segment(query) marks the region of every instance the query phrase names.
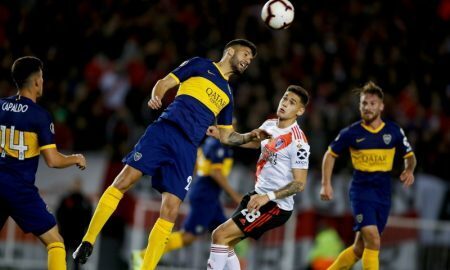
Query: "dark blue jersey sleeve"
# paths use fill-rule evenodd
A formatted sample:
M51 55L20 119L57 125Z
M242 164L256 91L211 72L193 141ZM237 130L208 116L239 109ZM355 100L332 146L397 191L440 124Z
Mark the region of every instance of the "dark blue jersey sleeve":
M346 128L342 129L338 135L333 142L329 145L329 150L332 155L336 157L340 155L343 151L349 148L350 144L350 128Z
M52 121L51 115L49 113L45 112L46 113L42 113L41 117L39 117L39 121L37 123L37 133L38 137L39 147L43 147L50 146L50 145L54 146L55 142L54 141L54 125Z
M171 74L175 76L178 81L178 82L182 82L195 75L198 74L198 70L202 68L204 65L205 60L199 57L194 57L184 62L179 66L172 71Z
M217 125L225 127L232 127L233 115L233 100L230 100L229 104L225 107L222 110L217 117Z
M395 127L396 133L396 137L398 138L396 144L396 150L400 156L405 157L412 155L413 151L411 146L402 128L396 125L396 129Z

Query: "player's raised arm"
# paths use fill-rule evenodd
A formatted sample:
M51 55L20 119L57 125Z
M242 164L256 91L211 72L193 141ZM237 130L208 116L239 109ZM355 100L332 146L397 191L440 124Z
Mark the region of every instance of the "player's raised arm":
M220 133L219 129L215 126L210 126L207 131L206 135L217 139L220 140ZM245 148L249 148L256 149L260 148L261 140L253 140L249 142L241 145L240 146L240 147Z
M86 167L86 162L85 157L81 154L66 155L62 154L55 148L49 148L42 150L42 153L45 161L47 165L51 168L65 168L76 164L79 169L84 170Z
M333 189L331 183L331 179L332 173L334 166L336 157L329 151L327 151L324 156L323 158L322 169L322 176L321 185L320 196L322 200L329 200L333 199Z
M160 109L162 105L161 101L168 90L178 85L179 83L180 82L173 77L174 76L168 75L164 77L164 78L157 81L152 91L151 98L148 102L148 106L152 109Z
M230 127L223 128L219 126L219 137L222 144L233 146L240 146L248 143L254 141L258 143L262 140L272 137L267 131L260 129L255 129L250 132L242 134L235 131L234 128Z

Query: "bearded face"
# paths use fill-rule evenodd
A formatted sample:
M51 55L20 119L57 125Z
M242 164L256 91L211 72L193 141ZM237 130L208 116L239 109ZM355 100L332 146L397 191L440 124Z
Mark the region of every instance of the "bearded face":
M247 68L253 58L252 54L251 49L246 47L240 46L236 46L234 49L234 53L232 57L230 59L230 64L234 74L242 74Z
M360 111L361 117L366 124L370 124L371 123L375 120L381 117L381 113L384 108L383 100L376 95L367 93L360 96Z

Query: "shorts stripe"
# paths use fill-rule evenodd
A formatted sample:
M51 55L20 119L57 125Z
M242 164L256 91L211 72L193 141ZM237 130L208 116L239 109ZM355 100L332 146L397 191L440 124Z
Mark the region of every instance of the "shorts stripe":
M279 214L279 210L278 208L274 208L269 211L269 212L264 214L254 223L248 227L243 230L246 232L248 232L254 229L255 228L260 226L267 222L270 219L274 217L272 216Z

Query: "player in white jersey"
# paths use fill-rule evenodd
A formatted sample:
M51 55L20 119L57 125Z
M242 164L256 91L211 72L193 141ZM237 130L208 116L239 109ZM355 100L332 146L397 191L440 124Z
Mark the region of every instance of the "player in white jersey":
M309 99L308 91L299 86L291 85L287 89L279 103L277 113L278 119L266 120L260 128L271 134L271 138L258 142L247 143L241 147L256 148L261 147L261 153L257 165L255 191L248 193L242 200L232 217L218 227L213 232L211 249L207 269L221 270L225 268L236 270L240 268L239 260L234 252L234 247L238 242L247 237L258 239L264 232L282 225L288 220L292 213L294 201L293 196L297 193L304 190L306 183L310 149L305 136L296 121L304 112ZM208 135L215 135L214 128L210 128Z

